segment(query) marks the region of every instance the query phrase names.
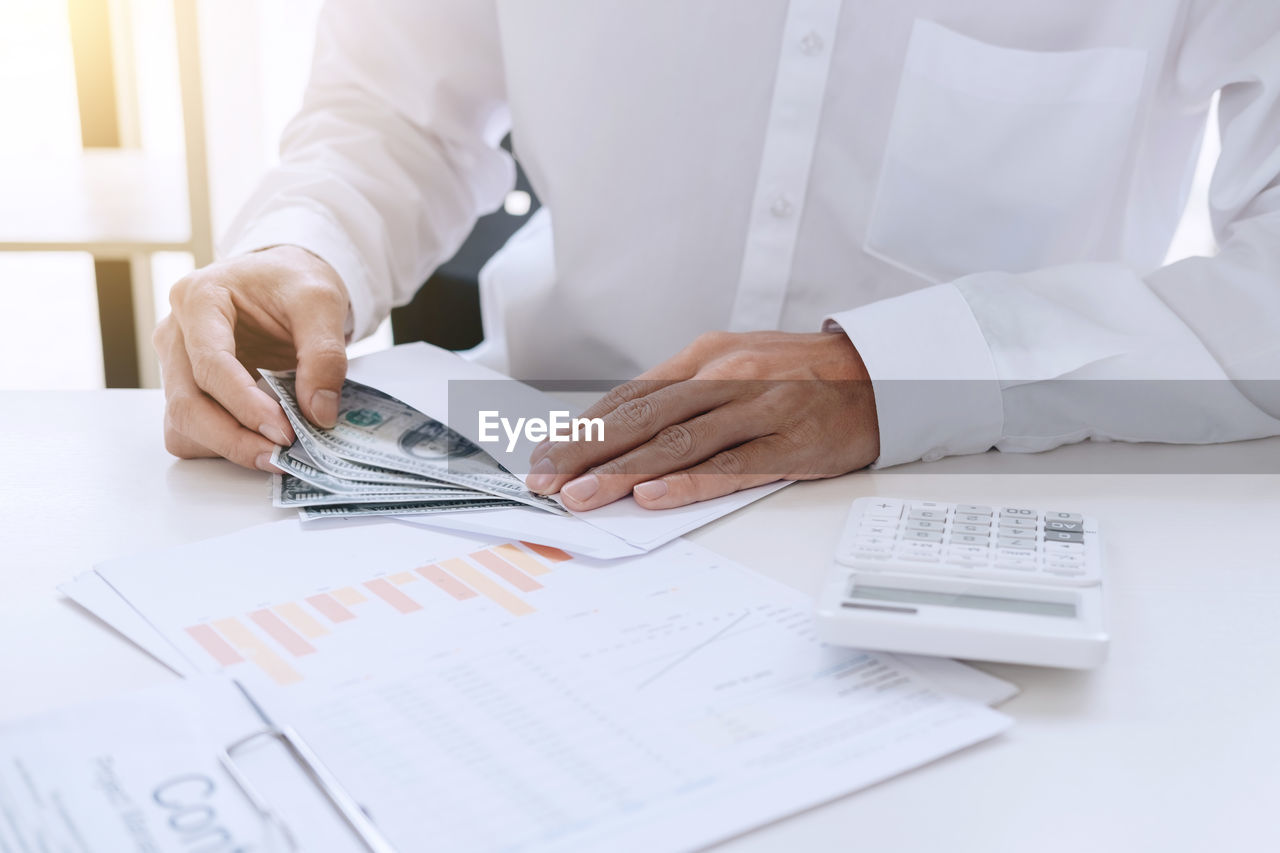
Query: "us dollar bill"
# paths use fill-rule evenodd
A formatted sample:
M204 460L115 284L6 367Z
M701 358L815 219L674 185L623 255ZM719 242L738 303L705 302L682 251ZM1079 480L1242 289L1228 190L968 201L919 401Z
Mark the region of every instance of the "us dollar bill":
M409 486L451 485L431 478L357 463L320 451L314 456L308 453L301 442L296 442L283 452L290 459L341 480L375 484Z
M474 444L442 423L375 389L347 379L342 388L337 426L323 431L302 417L296 397L294 372L261 371L264 378L279 398L303 449L321 468L320 458L335 457L366 466L410 474L460 486L557 514L567 514L556 502L533 493Z
M347 479L322 470L309 463L310 457L278 447L272 452L271 463L290 476L319 490L330 493L356 496L383 493L402 493L410 491L421 494L425 497L438 493L458 493L461 487L427 479L407 476L404 481L386 482ZM469 492L490 497L487 493Z
M292 507L355 504L408 504L445 501L452 502L492 501L494 496L470 490L452 489L404 491L395 487L382 487L361 493L336 493L316 487L290 474L273 474L273 505L286 508Z
M388 515L400 516L473 511L492 509L523 507L522 503L499 499L489 500L429 502L417 504L385 504L303 507L299 509L299 515L304 522L325 519Z

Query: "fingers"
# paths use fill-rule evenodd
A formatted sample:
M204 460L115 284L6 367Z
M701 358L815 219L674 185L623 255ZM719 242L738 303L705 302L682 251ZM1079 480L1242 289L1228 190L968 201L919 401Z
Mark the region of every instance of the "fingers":
M691 468L638 484L632 490L638 504L647 509L668 509L715 498L776 481L782 478L781 474L767 472L784 470L789 444L780 435L769 435L721 452L706 461Z
M567 507L576 511L590 510L610 503L632 492L634 486L671 472L685 470L714 456L719 452L755 438L762 432L753 408L743 403L731 403L685 422L670 425L659 432L652 439L618 458L608 461L562 487L561 497Z
M186 347L182 358L188 369L178 371L193 381L195 386L210 397L240 424L259 433L277 445L288 446L294 441L294 433L278 403L257 386L253 377L235 356L235 309L229 293L222 288L205 285L186 293L181 312L175 314Z
M273 472L278 470L268 462L276 445L258 433L245 427L223 407L197 385L181 334L171 330L163 340L168 356L162 360L166 398L165 444L168 451L181 458L222 456L244 467Z
M637 378L616 386L585 410L579 417L587 419L604 418L612 414L619 408L628 403L660 390L676 383L676 379L647 379ZM540 460L552 449L553 445L549 440L543 440L530 455L530 465L535 468Z
M617 386L602 397L579 416L585 418L605 417L626 403L655 392L670 385L692 379L698 372L700 366L711 348L722 345L725 335L717 332L702 336L675 356L643 373L632 380ZM530 463L534 468L551 448L550 442L543 442L531 453Z
M580 417L589 418L605 417L629 402L659 391L675 383L675 380L645 380L638 378L615 387L585 410Z
M290 321L298 362L296 377L298 400L304 416L320 428L332 428L337 422L341 390L347 371L347 360L344 331L347 309L345 298L334 290L315 292L307 302L306 309L291 317Z
M616 386L586 409L579 417L586 419L603 418L627 403L674 383L664 382L644 382L637 379ZM530 456L531 471L536 468L539 462L553 447L553 443L549 439L545 439L534 448Z
M733 383L682 382L664 386L651 393L627 400L604 416L603 440L552 443L532 468L526 484L531 490L544 494L553 494L593 466L615 459L652 439L666 428L686 421L723 404L734 395ZM588 484L582 484L572 498L588 500Z

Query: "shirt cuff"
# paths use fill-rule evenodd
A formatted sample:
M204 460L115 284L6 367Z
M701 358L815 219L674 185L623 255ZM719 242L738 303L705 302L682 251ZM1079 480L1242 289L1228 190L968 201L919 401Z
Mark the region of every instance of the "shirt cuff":
M292 245L304 249L325 261L336 271L348 294L349 308L344 330L348 342L365 337L373 332L389 310L389 305L380 305L373 289L368 269L345 232L325 214L303 208L271 211L251 222L241 231L230 236L220 247L219 256L226 257L241 255L279 245Z
M944 456L984 452L1000 441L1004 420L1001 387L988 344L968 303L954 285L944 283L826 317L824 331L843 331L857 349L872 380L880 434L880 457L872 467L880 468L919 460L934 461Z

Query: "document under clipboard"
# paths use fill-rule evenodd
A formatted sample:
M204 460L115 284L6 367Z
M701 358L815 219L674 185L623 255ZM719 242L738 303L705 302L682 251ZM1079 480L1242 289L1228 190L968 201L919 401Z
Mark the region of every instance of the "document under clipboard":
M217 756L220 764L264 819L278 830L291 852L301 850L293 831L237 764L236 757L238 752L253 743L266 739L273 740L282 745L364 845L372 853L395 853L396 849L381 833L361 805L350 795L318 756L290 725L277 725L240 682L232 680L246 701L263 721L264 727L225 746Z
M396 849L296 731L273 720L242 683L222 676L199 676L0 724L0 849L155 850L227 849L392 851Z

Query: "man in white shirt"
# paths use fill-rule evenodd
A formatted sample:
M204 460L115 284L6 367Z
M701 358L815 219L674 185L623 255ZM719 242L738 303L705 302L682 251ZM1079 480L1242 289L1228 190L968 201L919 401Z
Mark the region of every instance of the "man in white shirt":
M478 215L496 208L513 182L513 164L497 144L510 128L522 163L545 206L481 276L487 360L519 378L658 379L607 397L592 414L608 414L607 444L558 444L535 455L530 487L587 510L630 492L652 509L679 505L781 477L806 478L988 449L1040 450L1088 438L1190 442L1238 440L1280 433L1280 346L1280 5L1272 0L1082 0L1030 3L1020 0L696 0L602 3L591 0L330 0L322 15L313 74L303 109L285 132L281 159L234 223L221 260L175 286L172 315L156 334L168 397L166 444L177 456L218 455L267 470L270 449L293 438L283 416L245 367L298 367L303 413L323 427L334 423L348 340L367 334L457 248ZM1210 196L1220 254L1164 266L1214 94L1220 94L1221 153ZM1140 395L1079 392L1098 382L1065 380L1144 380ZM818 382L700 383L703 378Z

